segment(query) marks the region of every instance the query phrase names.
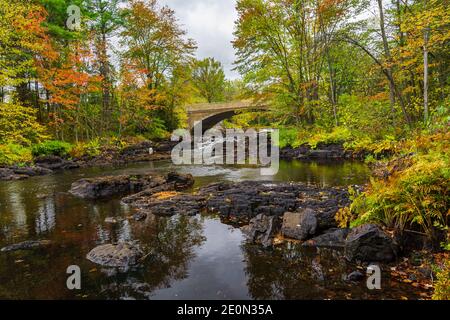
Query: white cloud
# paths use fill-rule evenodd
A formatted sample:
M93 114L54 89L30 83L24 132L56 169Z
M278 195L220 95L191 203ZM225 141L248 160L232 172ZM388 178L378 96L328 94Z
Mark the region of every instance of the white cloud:
M233 79L239 77L237 73L231 70L235 59L234 50L231 43L233 39L234 22L237 18L237 14L235 8L235 0L160 0L159 3L163 5L167 5L175 11L180 23L188 33L188 37L193 38L197 43L198 47L197 54L198 58L213 57L221 62L224 66L227 77Z

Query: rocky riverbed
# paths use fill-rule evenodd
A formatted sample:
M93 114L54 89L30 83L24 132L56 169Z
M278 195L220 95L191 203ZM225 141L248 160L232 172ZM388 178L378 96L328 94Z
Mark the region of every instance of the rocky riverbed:
M302 183L276 183L264 181L223 182L210 184L193 192L182 192L194 184L193 176L173 173L164 176L151 174L136 176L114 176L80 180L73 183L70 193L80 198L95 199L109 197L119 194L125 194L121 201L138 210L134 220L141 221L148 215L164 216L181 215L193 216L203 213L218 214L224 223L240 228L246 234L249 243L254 243L269 248L288 240L301 241L305 247L327 247L343 250L346 258L350 261L371 262L389 262L396 259L398 251L396 244L385 232L375 225L364 225L350 230L337 228L335 217L336 212L350 203L347 188L335 187L323 188ZM121 261L127 261L123 256L123 252L136 253L132 250L107 250L108 256L94 261L111 261L114 251L121 256L116 258ZM101 253L105 250L96 250Z

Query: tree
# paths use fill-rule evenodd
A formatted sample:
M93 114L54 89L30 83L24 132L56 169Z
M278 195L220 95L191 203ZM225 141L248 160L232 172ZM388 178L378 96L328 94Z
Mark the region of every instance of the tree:
M185 40L186 31L182 30L178 24L173 10L166 6L159 7L156 0L145 1L135 0L130 2L130 8L124 11L125 22L124 29L121 35L123 38L122 42L127 48L124 56L134 61L143 70L145 70L144 76L147 83L152 89L158 89L178 64L189 62L196 47L194 41L190 39Z
M166 90L174 83L178 81L180 66L189 65L193 58L193 53L196 47L193 40L185 38L186 32L179 26L173 10L166 6L160 7L155 0L145 1L130 1L130 7L124 11L124 28L121 33L123 45L127 48L123 55L123 59L128 65L132 65L139 79L133 80L136 92L141 90L151 93L152 101L147 100L147 117L154 117L153 123L156 123L158 117L164 120L167 130L175 125L173 119L173 97L168 96L174 90Z
M90 28L94 32L95 38L94 42L95 46L96 60L97 67L102 78L101 82L102 86L102 102L103 124L104 129L108 129L111 120L112 98L111 96L113 83L110 59L108 51L110 47L110 37L114 35L123 22L121 15L120 3L124 0L88 0L86 3L86 7L90 16L89 21Z
M42 7L33 3L14 0L10 1L0 0L0 86L2 93L2 98L0 102L0 143L7 143L11 142L29 145L40 140L43 136L45 129L37 123L36 113L33 109L33 97L29 84L32 78L36 76L35 61L36 57L50 54L48 38L42 25L46 18L46 12Z
M319 84L325 56L334 36L336 29L353 13L350 9L351 1L333 0L238 0L237 7L239 18L236 24L235 39L233 44L237 51L237 69L244 77L244 81L255 93L264 99L269 99L277 105L290 108L297 122L303 120L313 122L313 107L317 104L319 97Z
M225 85L225 74L221 63L213 58L206 58L206 59L195 61L193 68L192 75L192 79L194 86L198 91L200 95L210 103L215 102L221 101L223 97Z

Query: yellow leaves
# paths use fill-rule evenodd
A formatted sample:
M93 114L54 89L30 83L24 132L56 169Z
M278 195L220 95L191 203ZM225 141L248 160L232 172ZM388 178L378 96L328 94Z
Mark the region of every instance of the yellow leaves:
M38 123L36 119L35 112L32 108L22 106L17 104L7 103L0 103L0 144L12 142L17 144L30 145L43 139L46 138L45 132L45 128Z
M162 192L156 193L152 196L158 200L162 200L169 199L179 194L177 193L179 192L171 191L164 191L166 192Z
M351 208L345 207L339 209L335 216L335 219L338 224L338 227L343 228L347 228L350 224L350 223L354 218L350 209Z

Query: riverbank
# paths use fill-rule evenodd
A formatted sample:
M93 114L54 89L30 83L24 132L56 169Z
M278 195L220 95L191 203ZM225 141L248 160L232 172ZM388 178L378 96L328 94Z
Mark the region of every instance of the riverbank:
M31 162L0 166L0 181L20 180L35 176L40 176L73 169L91 167L115 166L139 162L146 162L170 159L170 153L173 147L176 143L167 140L158 142L144 141L136 144L132 144L122 148L111 146L100 147L97 155L84 155L80 157L75 157L55 155L44 155L35 157ZM307 145L294 148L287 146L280 150L280 159L287 160L315 160L319 161L323 160L327 161L342 160L356 160L360 161L364 159L361 154L357 154L347 150L342 145L336 144L331 144L327 145L320 145L314 149Z
M168 141L154 142L148 141L144 141L136 144L132 144L122 148L112 146L108 146L101 148L97 155L84 155L80 157L76 157L52 155L46 155L35 157L31 163L0 166L0 181L23 180L35 176L40 176L59 172L74 169L90 167L116 166L133 163L154 161L170 159L170 152L175 143Z

